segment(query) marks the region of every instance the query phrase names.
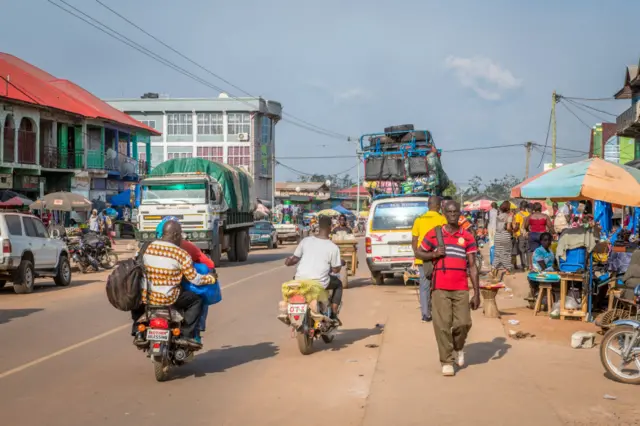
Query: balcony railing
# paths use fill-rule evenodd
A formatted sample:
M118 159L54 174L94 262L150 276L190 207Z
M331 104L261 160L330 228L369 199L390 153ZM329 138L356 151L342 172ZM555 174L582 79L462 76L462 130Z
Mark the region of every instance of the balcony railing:
M91 150L91 149L87 151L87 169L94 169L105 170L105 157L104 153L100 150Z
M126 155L112 151L110 156L108 152L105 156L105 169L107 170L120 172L121 176L131 176L138 175L138 161Z
M640 102L634 104L629 108L622 113L616 120L616 130L618 135L623 136L637 137L640 133Z
M18 162L21 164L27 164L36 165L36 133L32 131L23 130L19 130L18 135Z
M40 155L40 165L45 168L64 169L79 169L83 168L84 160L84 150L76 150L72 149L62 150L57 147L45 146Z

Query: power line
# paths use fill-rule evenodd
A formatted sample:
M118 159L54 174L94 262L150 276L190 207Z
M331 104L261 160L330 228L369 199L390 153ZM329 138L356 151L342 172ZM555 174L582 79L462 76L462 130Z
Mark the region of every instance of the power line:
M566 102L570 102L573 106L590 115L600 121L607 122L608 120L607 118L603 118L602 116L597 115L594 113L583 107L579 104L573 101L569 100Z
M574 100L589 101L613 101L618 100L614 97L600 98L590 98L576 97L572 97L562 96L563 98L568 99Z
M543 156L542 156L538 165L538 167L540 167L542 163L543 159L548 143L549 136L552 122L552 118L553 114L551 110L549 118L547 131L545 139L545 143L543 151Z
M147 31L101 1L100 0L96 0L96 2L137 29L153 39L165 47L172 51L199 68L218 79L241 92L251 97L257 97L229 81L220 75L215 73L182 53L157 37ZM330 133L347 140L348 136L326 129L299 118L291 114L283 112L283 116L286 115L320 131Z
M569 99L566 100L578 108L579 108L595 117L599 119L603 119L602 118L587 110L588 109L607 115L614 117L617 117L617 115L606 111L595 108L583 103L574 101ZM606 121L609 119L604 119L602 120Z
M46 0L51 4L113 38L158 62L206 86L219 92L226 92L225 90L208 81L203 79L160 55L143 46L126 36L70 4L64 0L58 0L77 12L76 13L50 0ZM289 120L282 120L309 131L326 136L342 140L347 138L346 135L341 135L334 132L322 130L317 125L316 128ZM248 106L253 107L253 105L241 98L231 96L231 98ZM97 25L78 15L77 13L81 14L93 22L97 23Z
M300 171L284 164L276 160L275 163L280 166L299 175L304 176L311 176L314 174ZM359 166L360 163L357 164L352 166L347 169L344 170L336 173L332 173L330 174L336 175L340 175L348 172Z
M584 121L574 112L569 108L565 102L561 102L559 103L566 108L571 114L585 126L590 129L591 129L591 126Z

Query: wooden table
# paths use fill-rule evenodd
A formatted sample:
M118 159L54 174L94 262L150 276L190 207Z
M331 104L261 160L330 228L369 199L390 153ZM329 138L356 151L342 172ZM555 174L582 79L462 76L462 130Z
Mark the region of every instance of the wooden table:
M587 321L588 315L587 303L588 293L586 288L587 284L583 273L570 273L560 272L559 274L561 279L560 282L560 319L564 320L567 318L580 318L584 321ZM581 308L574 310L569 310L565 308L567 294L570 282L580 282L582 287Z

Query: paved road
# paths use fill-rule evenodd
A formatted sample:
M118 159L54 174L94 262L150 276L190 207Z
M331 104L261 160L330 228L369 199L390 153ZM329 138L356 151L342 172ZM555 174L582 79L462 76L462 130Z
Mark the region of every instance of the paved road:
M59 289L46 282L31 295L15 295L9 287L0 291L0 409L4 424L35 425L129 425L158 424L229 425L301 423L308 425L325 425L329 419L325 416L338 416L340 425L361 424L381 340L381 329L375 325L384 322L384 314L369 287L347 290L343 318L346 325L332 345L317 343L317 353L305 357L300 354L288 328L276 320L281 283L290 278L294 270L283 267L283 260L295 247L288 245L276 250L255 250L246 264L225 264L219 271L223 288L223 302L211 308L208 329L204 337L205 347L191 364L174 370L173 381L155 383L151 362L132 346L127 315L111 308L104 294L105 274L74 275L73 287ZM322 411L314 410L315 405L324 407Z

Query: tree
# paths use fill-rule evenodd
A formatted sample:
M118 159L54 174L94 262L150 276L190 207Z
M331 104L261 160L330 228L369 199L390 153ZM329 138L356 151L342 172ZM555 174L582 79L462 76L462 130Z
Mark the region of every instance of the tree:
M464 192L464 198L471 198L478 195L486 195L497 200L506 200L510 198L511 189L522 182L522 180L512 175L506 175L501 178L495 178L487 183L484 183L481 177L475 175L469 182L469 187Z
M450 182L449 186L443 191L443 195L446 196L450 197L454 200L458 200L460 198L460 194L457 186L452 182Z
M299 180L302 182L326 182L327 180L331 182L331 187L338 189L347 188L353 186L355 182L350 175L345 173L342 177L335 174L330 175L318 174L314 174L310 175L300 176Z

